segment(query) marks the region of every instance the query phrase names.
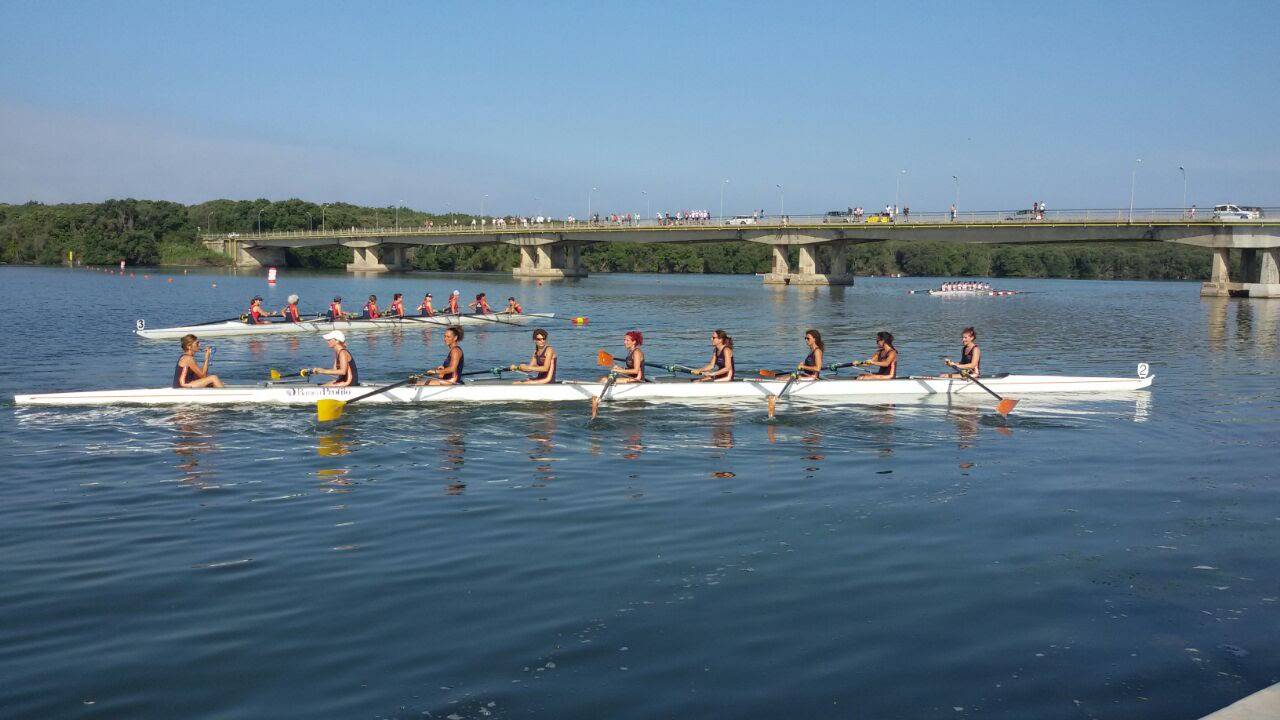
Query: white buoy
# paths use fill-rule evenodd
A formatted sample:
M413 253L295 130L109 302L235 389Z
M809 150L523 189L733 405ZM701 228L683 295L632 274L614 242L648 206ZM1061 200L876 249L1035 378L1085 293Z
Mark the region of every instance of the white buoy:
M272 285L276 284L277 278L277 267L268 267L268 284Z

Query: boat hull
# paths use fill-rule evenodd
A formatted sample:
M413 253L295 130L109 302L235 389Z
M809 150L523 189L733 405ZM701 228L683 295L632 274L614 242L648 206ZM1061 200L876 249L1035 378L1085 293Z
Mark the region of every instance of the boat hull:
M254 325L236 321L167 328L147 329L143 327L134 331L140 337L153 340L170 340L193 334L201 338L216 337L251 336L278 334L321 334L336 330L352 332L457 326L522 326L554 318L554 313L503 314L436 315L431 317L409 316L398 318L367 320L356 319L343 321L309 320L296 323L288 322L276 322Z
M166 388L17 395L13 401L18 405L73 406L155 405L310 405L323 398L348 401L379 386L364 386L339 388L305 384L267 384L259 386L235 386L218 389L180 389ZM525 385L484 381L458 386L399 387L360 402L371 404L389 404L562 402L585 401L601 395L603 383L570 381L546 385ZM860 381L845 379L795 382L787 392L787 398L857 403L936 396L986 394L982 388L967 380L920 377L881 381ZM782 380L745 380L721 383L666 381L637 384L614 384L605 398L611 402L638 401L646 402L757 401L778 395L786 383ZM1032 394L1108 394L1138 391L1151 386L1154 376L1129 378L1012 375L983 380L994 392L1016 396Z

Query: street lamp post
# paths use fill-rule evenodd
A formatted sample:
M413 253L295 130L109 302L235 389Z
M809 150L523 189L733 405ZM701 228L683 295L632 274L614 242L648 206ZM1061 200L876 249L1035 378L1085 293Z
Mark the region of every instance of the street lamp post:
M647 191L642 191L642 195L645 199L645 208L646 206L645 215L646 219L650 216L650 203Z
M485 216L485 207L487 199L490 196L487 194L483 194L482 199L480 213L482 220Z
M587 222L590 224L592 221L592 205L593 193L599 189L596 187L592 187L588 194L588 205Z
M313 218L309 212L305 213L308 218L308 231L312 230L314 226L313 225Z
M1187 174L1184 166L1179 166L1178 168L1182 175L1183 183L1182 206L1181 206L1184 211L1187 209Z
M1138 167L1142 161L1141 158L1136 158L1131 175L1131 191L1130 196L1128 221L1132 224L1133 218L1134 200L1136 184L1136 175Z
M958 176L954 175L952 176L955 186L954 205L958 213L959 205L960 183Z
M404 202L402 201L398 203L395 209L395 226L397 231L399 231L399 220L398 218L400 206Z
M720 187L720 208L719 217L721 224L723 224L724 214L724 194L725 186L730 183L730 179L724 179Z
M258 234L262 233L261 223L261 219L262 213L268 208L262 208L257 211L257 230Z
M785 218L785 193L783 185L779 184L776 184L776 188L779 190L780 196L780 216Z
M894 209L895 213L899 211L902 194L901 186L903 177L907 174L907 170L902 169L897 177L897 182L896 184Z

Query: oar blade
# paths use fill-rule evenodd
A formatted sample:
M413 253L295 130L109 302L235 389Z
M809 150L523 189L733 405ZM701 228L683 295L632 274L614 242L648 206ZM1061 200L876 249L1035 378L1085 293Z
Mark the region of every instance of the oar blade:
M763 377L768 378L775 378L781 373L771 370L765 369L757 370L757 374Z
M279 381L283 377L281 373L273 368L269 370L269 376L272 381Z
M318 421L322 423L337 420L342 416L344 407L346 402L330 398L323 398L318 400L316 408Z
M1013 411L1019 400L1012 398L1006 397L1001 399L997 406L997 412L1003 416L1009 415Z
M614 362L614 357L603 349L599 349L597 356L597 364L602 367L606 367L611 366Z
M768 409L768 418L771 419L775 418L776 402L777 396L773 395L769 395L767 399Z

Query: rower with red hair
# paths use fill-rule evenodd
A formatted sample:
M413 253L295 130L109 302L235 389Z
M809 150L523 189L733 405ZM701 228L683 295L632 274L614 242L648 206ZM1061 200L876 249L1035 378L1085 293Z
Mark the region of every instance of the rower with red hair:
M619 384L645 382L644 365L644 355L641 346L643 342L643 334L639 331L633 330L624 334L624 345L628 352L624 365L614 364L610 371L610 375L616 375L615 383ZM607 382L609 377L600 378L600 382Z

